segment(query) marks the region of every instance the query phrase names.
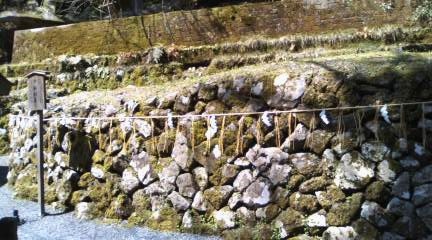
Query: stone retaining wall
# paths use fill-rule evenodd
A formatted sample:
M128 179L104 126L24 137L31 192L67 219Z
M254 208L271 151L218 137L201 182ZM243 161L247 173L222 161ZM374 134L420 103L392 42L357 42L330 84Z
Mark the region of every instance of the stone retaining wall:
M216 8L174 12L111 20L90 22L40 29L35 29L16 32L12 59L13 63L38 61L63 54L115 54L121 52L139 51L155 45L199 46L230 41L236 41L250 37L260 35L268 37L277 37L289 34L319 32L323 32L349 28L361 28L367 26L380 26L390 23L394 24L405 23L409 20L414 2L402 0L391 1L395 4L385 4L380 1L308 1L293 0L278 2L256 3Z
M350 104L364 104L370 100L364 92L361 99L355 93L362 91L376 94L373 99L381 98L387 102L401 101L401 91L419 90L418 84L430 82L430 71L415 71L416 76L405 79L382 73L372 84L363 76L353 74L344 75L321 65L291 63L287 71L276 76L271 86L254 77L237 76L233 79L215 83L199 84L163 98L153 98L140 102L119 97L119 107L90 105L70 109L65 106L53 106L47 113L47 117L65 114L69 116L156 116L174 114L209 114L203 118L102 121L51 121L45 128L47 201L55 206L74 210L78 218L103 218L107 220L127 219L129 223L161 230L216 234L222 233L227 239L247 238L268 239L282 239L299 236L305 239L322 236L326 239L425 239L432 233L431 157L431 108L426 106L423 120L421 106L405 106L402 116L400 108L372 109L362 111L326 112L234 117L211 117L212 113L243 111L260 111L312 107L311 101L317 103L316 107L331 106L335 102ZM9 125L12 151L8 181L15 191L17 196L36 200L37 196L34 122L30 120L11 116ZM419 100L432 98L429 91L416 95ZM422 145L422 126L426 127L426 149ZM386 88L389 83L393 90Z

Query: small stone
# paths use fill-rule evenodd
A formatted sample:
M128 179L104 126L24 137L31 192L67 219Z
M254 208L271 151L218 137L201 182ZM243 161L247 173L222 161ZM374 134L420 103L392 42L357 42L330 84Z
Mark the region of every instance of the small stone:
M289 155L289 160L293 165L296 170L301 174L307 176L314 176L319 175L322 171L321 166L320 168L321 162L317 155L310 153L295 153L297 154L293 154Z
M207 203L204 198L203 193L204 192L200 191L195 194L192 204L192 208L199 211L204 212L207 210Z
M182 227L188 229L192 228L193 224L193 220L191 211L189 210L185 212L182 219Z
M359 219L355 221L352 225L352 226L357 234L358 234L359 240L364 240L377 239L379 235L379 233L377 229L365 219L359 218Z
M277 204L280 208L285 209L286 209L289 204L289 199L290 191L289 191L286 189L278 186L273 192L272 196L271 197L271 201Z
M180 132L177 132L175 140L174 145L171 156L174 160L180 167L182 170L187 171L191 165L193 161L191 149L188 147L187 143L188 141L184 134Z
M393 225L392 228L393 232L394 232L400 235L409 239L427 239L429 238L424 238L422 237L427 236L427 229L425 225L420 219L420 218L414 215L409 215L411 216L403 216L398 219ZM428 237L431 238L430 234Z
M350 226L346 227L330 227L324 232L322 236L323 240L333 240L352 239L356 239L358 235L354 229Z
M84 202L79 202L75 207L75 214L78 219L84 220L88 220L93 218L92 213L93 209L95 208L95 204L94 203Z
M416 172L412 178L412 183L416 186L426 183L428 183L432 182L432 165L429 165Z
M198 92L198 99L207 102L214 100L217 98L218 90L218 86L216 85L209 84L205 84L201 86Z
M180 172L180 169L176 162L172 161L168 166L163 168L161 172L161 173L158 174L159 178L162 183L174 184Z
M296 192L290 196L290 207L291 207L296 210L299 211L307 213L311 213L317 210L318 208L318 202L315 196L313 195L302 194L298 192Z
M247 206L252 207L264 206L268 203L270 202L270 198L271 194L270 189L270 185L265 179L261 178L260 178L247 187L244 193L243 192L242 200Z
M193 178L193 175L189 173L186 173L182 174L177 177L176 184L178 186L179 192L181 195L187 197L192 198L197 191L198 190Z
M387 158L390 154L390 149L381 142L367 142L362 144L361 149L361 154L367 159L375 162L379 162Z
M234 165L241 167L249 167L251 163L245 158L238 158L234 161Z
M430 231L432 231L432 203L428 203L428 204L420 208L418 208L416 209L417 217L418 215L425 224Z
M222 185L226 185L232 182L237 175L239 170L238 166L231 164L227 164L222 167L222 173L221 171L222 177L220 184Z
M354 152L344 154L341 159L341 160L336 169L335 177L334 181L337 186L343 189L359 189L365 186L375 175L374 169L375 165L368 161L364 160L360 153L354 151Z
M389 213L399 216L412 216L414 213L415 208L413 204L411 202L403 200L400 199L395 197L388 203L387 208L386 208Z
M98 179L103 179L105 175L105 173L103 169L103 166L99 165L94 165L93 167L92 165L91 171L90 171L93 176Z
M309 227L326 227L328 226L326 218L326 212L324 211L320 211L318 212L313 214L306 218L306 225Z
M355 217L359 210L362 203L363 198L361 193L356 193L351 196L347 198L345 202L341 203L337 203L332 206L327 215L327 221L329 225L338 226L343 226L349 224L351 220Z
M351 151L357 147L360 141L364 137L360 136L355 136L357 135L350 131L348 131L341 134L337 135L333 137L331 141L332 145L332 150L334 150L338 155L342 155Z
M221 229L225 229L234 228L236 224L235 223L235 213L231 211L228 207L225 207L221 209L212 213L213 218L215 219L216 223Z
M288 154L284 152L278 148L262 148L258 145L255 145L253 148L249 149L249 150L246 154L246 158L257 168L261 171L265 170L271 163L284 163L288 158Z
M395 233L388 232L384 232L381 237L380 240L405 240L405 238Z
M289 181L287 185L287 189L293 191L297 190L300 184L306 179L303 175L297 174L292 176L291 176Z
M173 206L176 210L184 210L188 209L191 204L191 203L177 192L173 191L169 196L168 194L168 198L171 202Z
M227 202L233 191L233 187L232 187L228 185L223 185L225 186L218 186L212 187L204 191L204 199L213 206L213 208L217 209L221 209Z
M361 212L360 214L362 218L364 218L377 227L386 227L392 224L393 220L391 215L383 208L378 204L374 202L366 201L365 201L361 207Z
M124 192L129 194L135 191L139 187L140 183L140 182L135 171L131 168L129 168L124 171L123 171L121 183L121 188L122 188Z
M332 149L325 149L322 155L323 162L327 173L331 173L336 167L338 163L338 161L334 152Z
M302 193L311 193L316 191L321 190L325 188L327 184L327 181L325 177L319 176L321 177L315 177L308 180L302 183L299 187L299 191Z
M391 194L400 198L408 200L411 198L410 185L410 174L407 172L403 172L396 180L392 188Z
M289 208L284 211L280 213L278 217L273 221L274 226L278 229L282 236L283 235L288 236L292 236L299 232L303 229L304 225L304 216L299 212L291 208Z
M254 181L254 176L253 178L251 170L247 169L240 171L240 173L239 173L234 181L233 186L236 191L241 192L245 189Z
M386 186L384 181L376 181L372 183L366 188L365 195L366 200L372 201L385 204L387 203L390 197L390 191Z
M399 162L402 168L409 171L411 170L415 170L420 166L420 162L416 159L410 156L408 156L400 160L399 161Z
M235 210L241 202L242 197L240 193L236 192L234 192L228 201L228 207L229 205L230 209Z
M334 135L334 133L323 130L314 130L308 137L309 141L308 146L314 153L318 154L322 154L323 152L329 144L330 140Z
M378 169L377 173L377 177L387 183L393 182L395 180L397 173L399 170L399 166L397 162L393 160L383 160L383 161L379 163L377 169Z
M305 142L309 133L309 130L303 124L299 123L294 130L282 144L281 149L286 152L292 153L293 152L297 152L303 150L305 145Z
M153 161L154 157L149 155L145 152L142 152L138 155L133 155L131 160L130 162L130 166L136 171L138 175L138 179L146 186L155 180L156 180L157 176L155 172L151 163Z
M319 191L315 192L315 196L316 196L319 203L322 207L327 209L331 207L337 203L337 202L341 202L345 199L345 195L343 191L337 187L333 185L334 186L329 186L326 191Z
M265 173L264 174L273 184L274 185L285 184L288 182L290 175L291 169L292 169L289 165L283 164L285 165L276 164L272 164L269 170Z
M413 196L412 197L412 202L416 205L414 206L419 206L424 204L432 202L432 184L425 184L414 188Z
M208 183L208 177L207 170L203 167L197 167L192 171L193 173L194 178L196 183L198 187L201 191L205 189Z
M243 207L238 208L236 212L237 218L246 224L251 225L255 224L256 220L256 217L254 211L250 210L243 206Z
M256 216L257 218L268 222L269 221L273 220L279 213L280 211L279 207L275 204L270 204L267 206L262 208L258 208L256 211Z

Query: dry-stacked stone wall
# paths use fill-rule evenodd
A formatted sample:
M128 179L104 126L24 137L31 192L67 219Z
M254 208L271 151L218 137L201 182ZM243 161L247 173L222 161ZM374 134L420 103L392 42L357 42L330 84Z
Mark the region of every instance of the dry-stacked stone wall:
M290 0L282 1L244 4L217 8L172 12L102 21L88 22L42 29L35 29L15 32L15 37L12 58L13 63L26 62L35 62L65 54L115 54L122 52L140 51L156 45L193 46L209 45L226 42L233 42L259 35L270 37L280 37L288 34L325 32L350 28L358 28L380 26L387 24L405 24L410 21L412 10L417 2L404 0L386 1L366 1L319 0L313 1Z
M358 75L343 75L317 65L304 67L291 63L290 70L278 75L268 84L252 77L239 76L223 81L197 85L163 97L156 97L140 102L119 97L118 107L111 105L100 106L89 104L78 107L57 106L49 109L46 117L65 116L91 117L87 120L58 119L49 121L45 126L45 141L47 201L57 207L74 210L77 217L84 219L96 218L126 220L130 223L162 230L217 234L221 233L228 239L246 238L271 239L322 237L326 239L425 239L432 234L432 173L431 134L432 110L430 105L372 108L357 110L227 116L215 116L216 113L257 112L275 109L305 109L315 107L369 103L371 99L382 99L389 103L401 100L402 92L418 91L413 100L426 100L431 98L430 91L419 92L417 87L430 81L430 72L416 71L416 75L408 80L386 74L372 85ZM35 121L13 115L10 119L9 128L12 151L8 181L18 197L37 200ZM125 116L167 116L167 118L139 119L126 119ZM116 120L90 119L96 116L121 118ZM182 113L181 119L170 116ZM391 83L393 89L382 87ZM193 116L206 113L204 117Z

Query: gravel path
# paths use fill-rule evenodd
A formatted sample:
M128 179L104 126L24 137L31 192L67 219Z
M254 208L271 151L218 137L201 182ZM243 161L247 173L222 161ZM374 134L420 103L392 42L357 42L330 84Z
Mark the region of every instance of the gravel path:
M38 205L34 202L14 199L12 191L1 181L5 178L5 171L0 171L0 218L12 216L12 210L17 209L21 218L25 221L23 225L19 226L18 230L19 240L29 239L34 240L66 240L68 239L73 240L102 239L106 240L115 239L123 240L163 239L192 240L219 239L215 237L211 237L187 234L167 233L163 233L143 228L129 228L122 224L109 225L95 221L85 221L76 219L71 213L47 216L43 218L39 218ZM0 157L0 168L4 169L8 162L4 157ZM48 208L46 212L54 213L52 209Z

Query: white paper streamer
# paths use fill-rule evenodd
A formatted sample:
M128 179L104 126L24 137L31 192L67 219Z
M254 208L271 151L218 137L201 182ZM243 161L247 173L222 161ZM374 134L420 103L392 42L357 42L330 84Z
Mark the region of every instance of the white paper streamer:
M172 129L174 128L173 117L172 119L173 114L170 112L168 112L167 116L168 116L167 120L168 126L171 130Z
M212 152L215 158L218 159L221 157L222 153L220 149L219 145L215 145L215 146Z
M209 121L210 123L206 132L205 135L208 141L209 140L217 133L217 124L216 119L214 115L212 115L209 117Z
M272 125L271 121L271 117L269 116L268 112L264 112L261 118L262 121L267 127L271 127Z
M381 115L386 122L390 124L391 124L391 123L388 113L388 109L387 105L383 105L385 106L381 107L380 111Z
M323 121L327 126L330 122L326 114L326 111L324 110L322 110L319 115L322 121Z

